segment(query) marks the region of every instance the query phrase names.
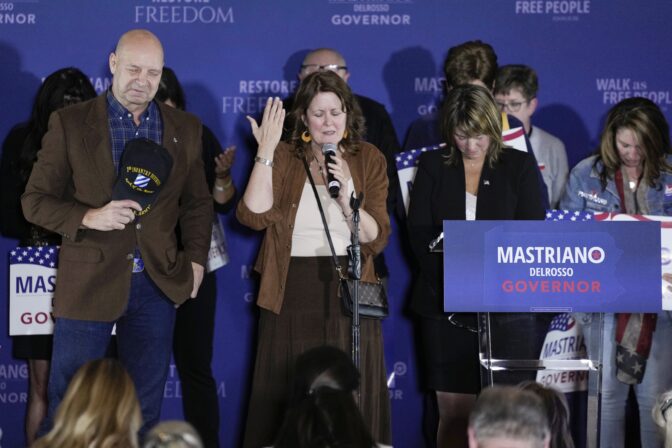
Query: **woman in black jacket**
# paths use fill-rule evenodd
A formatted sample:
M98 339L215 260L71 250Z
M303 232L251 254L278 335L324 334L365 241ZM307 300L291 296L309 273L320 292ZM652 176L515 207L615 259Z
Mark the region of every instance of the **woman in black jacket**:
M463 85L449 90L441 111L440 124L446 147L425 153L420 158L417 172L412 189L408 220L412 247L419 265L419 272L413 292L411 307L418 316L420 340L424 366L423 377L426 387L436 392L440 420L437 437L437 446L466 446L467 420L480 386L480 376L475 314L443 313L443 296L442 261L439 254L429 252L428 245L442 230L443 220L521 220L543 219L545 212L542 202L534 159L530 154L504 146L501 136L501 115L490 92L481 86Z

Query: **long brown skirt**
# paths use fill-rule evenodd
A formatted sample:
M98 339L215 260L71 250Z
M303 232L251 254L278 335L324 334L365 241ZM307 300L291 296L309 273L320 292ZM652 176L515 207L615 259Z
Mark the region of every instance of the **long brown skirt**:
M320 345L331 345L342 349L347 353L351 353L351 318L344 316L337 292L338 284L337 277L330 257L291 257L282 309L279 315L262 309L259 324L258 343L250 403L246 426L244 447L255 448L272 445L283 419L289 396L294 364L297 357L306 350ZM361 319L361 408L364 419L376 441L391 445L390 406L384 361L383 342L380 320Z

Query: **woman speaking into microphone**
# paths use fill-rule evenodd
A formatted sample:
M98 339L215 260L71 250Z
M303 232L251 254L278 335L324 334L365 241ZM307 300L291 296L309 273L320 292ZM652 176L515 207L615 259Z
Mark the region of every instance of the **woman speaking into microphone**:
M359 237L362 256L362 281L376 282L372 257L383 250L391 230L386 205L388 182L384 156L377 148L361 140L364 124L360 109L348 86L337 74L328 71L313 73L303 80L295 96L294 106L289 118L294 130L289 144L280 141L285 112L279 99L268 99L260 125L248 116L258 148L248 184L237 209L237 216L241 223L255 230L266 230L255 268L262 278L256 304L260 307L257 351L244 446L255 447L271 445L282 421L293 366L297 357L306 350L320 345L332 345L348 352L351 346L351 319L344 313L338 293L339 282L317 201L308 176L314 181L336 254L342 266L347 266L346 251L353 229L353 211L350 205L350 195L363 193L360 215ZM377 441L390 445L390 406L385 380L383 344L380 320L361 319L361 408L364 419ZM327 187L329 174L339 183L338 193L332 198ZM332 163L326 163L323 149L333 148Z

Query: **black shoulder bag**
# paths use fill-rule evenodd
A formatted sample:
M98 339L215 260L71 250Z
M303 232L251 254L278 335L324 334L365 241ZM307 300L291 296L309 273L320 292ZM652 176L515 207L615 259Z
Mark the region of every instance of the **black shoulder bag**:
M389 316L389 310L387 296L382 282L379 278L375 283L360 281L359 286L359 313L360 317L367 318L381 319ZM338 261L328 227L320 199L306 160L304 156L303 163L316 199L332 255L332 259L340 280L340 294L346 315L352 316L352 300L353 280L343 274L343 270Z

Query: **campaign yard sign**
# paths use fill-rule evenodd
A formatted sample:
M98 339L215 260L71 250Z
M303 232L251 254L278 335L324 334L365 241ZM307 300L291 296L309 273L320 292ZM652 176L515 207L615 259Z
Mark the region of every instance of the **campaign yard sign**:
M661 239L660 222L536 221L444 221L444 310L450 312L655 312L661 310Z
M53 330L52 305L53 294L55 289L59 246L47 246L29 247L16 247L9 252L9 297L10 301L9 320L9 332L11 336L22 335L52 334Z

